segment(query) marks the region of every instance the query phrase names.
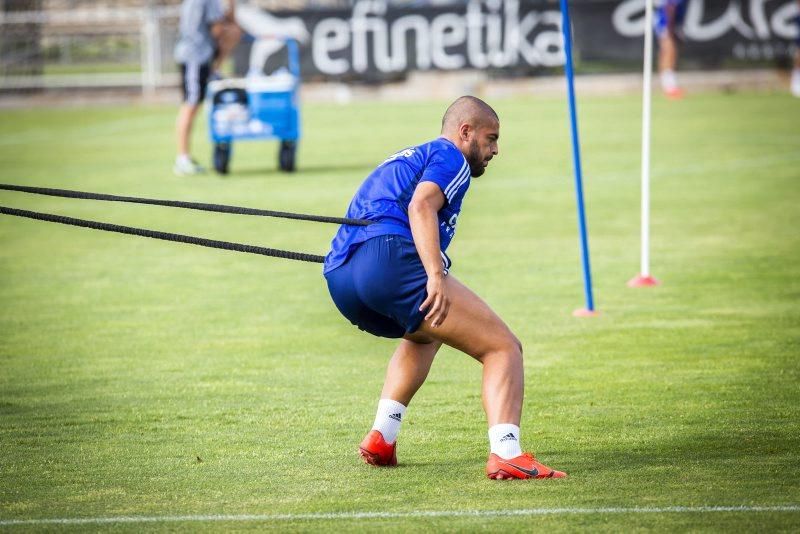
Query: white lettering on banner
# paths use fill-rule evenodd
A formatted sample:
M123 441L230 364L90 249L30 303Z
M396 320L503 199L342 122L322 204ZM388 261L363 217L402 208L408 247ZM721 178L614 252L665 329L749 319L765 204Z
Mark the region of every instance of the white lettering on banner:
M392 34L392 49L394 52L392 67L392 71L402 71L408 67L408 63L406 51L406 34L411 31L415 31L417 69L426 70L431 67L431 49L428 28L428 22L423 16L417 15L410 15L398 19L393 25L391 30Z
M622 36L627 37L635 37L643 35L645 22L644 18L645 0L628 0L620 3L612 14L612 25L616 32ZM635 17L641 13L642 18L638 19Z
M768 39L770 34L765 12L764 6L763 4L768 0L751 0L750 5L750 18L757 36L761 39Z
M698 41L709 41L725 35L732 28L748 39L753 39L755 35L752 29L744 22L741 12L741 7L738 2L731 2L724 13L719 18L704 25L702 22L704 7L701 2L693 1L688 6L683 26L684 33L688 39Z
M464 42L466 35L466 25L464 19L458 15L448 13L436 17L432 20L431 25L432 57L434 65L440 69L449 70L455 70L463 67L465 63L465 59L463 55L454 54L450 56L447 52L447 47L456 46Z
M491 15L486 17L486 48L491 66L500 67L505 66L502 36L503 35L504 19L496 13L503 7L503 2L498 0L487 2ZM516 11L518 2L508 2L508 8ZM509 26L513 26L514 22L507 18L505 21Z
M777 9L773 14L770 24L777 37L794 40L800 37L800 28L794 22L795 18L800 16L800 9L795 2L790 2Z
M335 18L329 18L321 21L314 29L312 44L312 57L315 65L321 71L331 75L339 75L348 71L349 65L346 59L342 58L334 59L329 56L331 52L343 50L349 46L350 40L350 27L346 21Z
M385 18L387 7L386 0L358 0L354 4L350 20L331 16L320 20L313 29L311 46L314 65L320 72L331 75L340 75L352 70L360 74L368 70L371 62L378 71L385 73L401 71L410 68L425 70L432 68L450 70L468 67L478 68L515 66L521 61L531 66L561 66L565 60L561 32L561 16L558 10L530 11L520 20L519 0L468 0L465 12L445 12L428 19L418 14L404 15L390 22ZM409 59L407 51L408 40L413 38L416 45L414 58Z
M557 25L558 31L554 32L543 32L537 35L532 44L525 39L520 39L520 54L525 58L527 63L531 65L558 66L565 63L566 57L563 47L563 39L561 35L561 14L557 11L548 11L540 13L530 12L520 23L520 30L522 35L526 35L541 22L547 25Z
M386 2L378 0L363 0L356 3L353 8L353 14L351 22L353 37L353 69L357 72L364 72L369 68L368 59L368 32L373 34L373 56L377 69L382 72L391 72L392 63L388 53L387 33L387 24L383 16L386 10ZM370 13L377 15L369 17Z
M783 0L783 5L774 11L771 19L767 22L766 3L771 0L750 0L746 2L749 6L748 15L751 26L743 19L741 2L734 0L730 0L725 11L714 20L703 22L705 14L705 0L689 0L683 27L683 32L689 40L701 42L714 40L732 31L745 38L767 40L773 37L785 39L797 38L798 30L793 21L800 11L795 0ZM612 13L612 23L615 30L624 37L636 37L644 34L645 0L623 0Z
M485 17L482 12L480 5L474 2L469 2L467 9L467 25L468 31L467 52L471 60L474 67L480 69L486 68L489 64L487 55L482 51L482 29L485 22Z

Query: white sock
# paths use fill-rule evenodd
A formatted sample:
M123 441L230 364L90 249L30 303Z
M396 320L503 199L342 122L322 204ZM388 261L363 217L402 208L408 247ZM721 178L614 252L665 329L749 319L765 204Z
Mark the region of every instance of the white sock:
M795 68L792 70L791 81L791 91L794 96L800 97L800 68Z
M488 432L489 436L491 452L504 459L509 459L514 458L522 454L520 443L520 428L512 424L498 424L491 427Z
M675 71L671 70L664 70L660 76L662 88L665 91L671 91L677 89L678 85L676 76Z
M176 163L191 163L191 157L187 154L180 154L176 156Z
M395 442L400 429L401 423L406 410L406 406L396 401L389 399L380 399L374 423L371 429L380 431L385 441L390 444Z

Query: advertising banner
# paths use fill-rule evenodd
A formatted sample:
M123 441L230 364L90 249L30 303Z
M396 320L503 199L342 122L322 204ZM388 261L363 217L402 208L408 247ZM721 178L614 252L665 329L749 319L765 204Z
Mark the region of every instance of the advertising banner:
M273 18L278 27L293 28L303 50L301 70L307 78L378 81L401 77L409 71L477 69L508 74L527 74L563 65L564 59L559 2L544 0L474 0L442 6L396 8L380 0L358 0L349 9L321 10L275 14ZM794 0L689 0L685 20L680 30L684 41L681 56L713 65L729 59L748 60L770 60L789 56L798 33L798 3ZM570 4L576 60L580 62L601 61L614 62L641 61L646 0L587 0ZM237 70L244 71L249 52L240 49Z
M681 39L681 57L710 65L718 64L730 59L761 61L790 56L800 28L797 18L800 14L797 0L688 0L683 23L678 28ZM645 0L600 0L577 4L573 22L576 42L580 45L581 57L585 60L641 60L645 9Z

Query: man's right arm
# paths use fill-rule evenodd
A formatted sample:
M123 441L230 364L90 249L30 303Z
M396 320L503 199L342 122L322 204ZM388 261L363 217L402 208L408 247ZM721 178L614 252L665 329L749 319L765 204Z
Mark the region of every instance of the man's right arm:
M409 204L408 209L409 221L415 245L428 277L427 286L427 296L420 308L421 312L427 310L425 320L431 319L431 325L436 328L445 320L450 306L450 301L446 291L444 280L445 274L441 256L438 223L438 211L444 206L445 197L439 186L432 182L424 181L419 183Z

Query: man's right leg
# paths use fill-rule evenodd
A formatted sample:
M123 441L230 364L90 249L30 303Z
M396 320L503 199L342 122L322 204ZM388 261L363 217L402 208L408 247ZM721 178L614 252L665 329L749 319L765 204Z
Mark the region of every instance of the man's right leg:
M543 465L528 453L522 454L519 444L519 429L524 391L522 346L507 326L482 299L452 276L446 276L445 281L450 303L449 313L441 325L434 328L429 320L422 323L417 333L442 342L468 354L483 364L483 381L482 388L484 408L488 419L491 452L487 468L487 475L491 478L560 478L567 475Z
M419 336L411 335L401 341L389 363L383 388L380 398L393 399L407 407L414 395L424 382L427 376L435 356L441 346L441 342Z

